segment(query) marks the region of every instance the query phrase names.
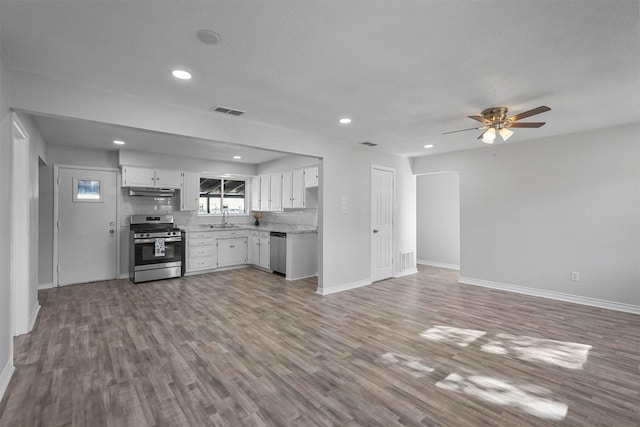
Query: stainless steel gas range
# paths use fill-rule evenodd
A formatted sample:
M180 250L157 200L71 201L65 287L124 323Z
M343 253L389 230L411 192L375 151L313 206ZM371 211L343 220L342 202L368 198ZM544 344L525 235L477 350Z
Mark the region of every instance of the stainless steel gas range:
M183 234L181 229L175 227L173 221L173 215L132 215L130 222L130 245L129 266L130 278L134 283L178 277L182 275L183 253Z

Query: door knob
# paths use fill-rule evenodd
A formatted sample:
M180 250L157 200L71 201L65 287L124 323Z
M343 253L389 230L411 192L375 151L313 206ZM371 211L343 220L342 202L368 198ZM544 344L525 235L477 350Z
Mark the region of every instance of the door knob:
M112 229L108 232L110 232L110 234L114 234L115 232L116 231Z
M374 234L379 232L379 230L375 229L373 231Z
M114 226L115 224L116 223L112 221L108 224L111 226Z

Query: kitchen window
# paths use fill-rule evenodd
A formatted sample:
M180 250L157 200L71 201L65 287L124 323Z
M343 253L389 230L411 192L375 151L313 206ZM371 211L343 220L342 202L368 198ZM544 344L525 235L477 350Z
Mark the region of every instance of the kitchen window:
M200 184L199 215L214 215L222 213L222 208L226 205L230 214L246 214L245 194L246 182L243 180L201 177Z

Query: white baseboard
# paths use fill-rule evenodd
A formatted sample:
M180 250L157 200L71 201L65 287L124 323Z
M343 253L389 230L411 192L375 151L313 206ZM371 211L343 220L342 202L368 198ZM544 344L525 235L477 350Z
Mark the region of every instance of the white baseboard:
M41 307L40 304L36 303L31 312L30 320L29 325L29 332L31 332L32 331L34 326L37 319L37 317Z
M460 271L460 266L455 264L444 263L436 261L418 259L417 262L418 264L431 266L456 270Z
M54 285L51 281L50 283L46 283L38 284L38 290L41 290L50 289L54 287Z
M581 296L539 289L525 287L473 278L465 277L459 277L458 283L474 285L539 297L557 300L619 311L635 314L640 314L640 306L633 305Z
M120 274L118 277L118 279L127 279L129 278L129 274L127 273L123 274Z
M13 352L8 356L10 356L0 375L0 401L1 401L8 386L14 371L15 371L15 367L13 365Z
M413 269L408 269L397 273L393 275L394 278L398 278L414 274L418 273L418 272L417 268L411 268Z
M327 295L335 293L353 289L369 285L372 283L369 279L359 281L347 283L335 286L325 289L318 289L316 293L323 295Z
M300 280L308 278L317 277L317 274L313 274L309 275L292 278L289 278L285 277L285 280L289 281L293 281Z

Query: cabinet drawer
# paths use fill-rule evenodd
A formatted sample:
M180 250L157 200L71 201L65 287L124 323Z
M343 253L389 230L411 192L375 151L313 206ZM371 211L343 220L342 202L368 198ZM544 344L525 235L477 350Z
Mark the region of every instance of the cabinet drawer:
M208 231L200 231L196 232L189 232L188 235L189 239L211 238L213 237L213 233Z
M270 233L267 231L259 231L251 230L250 232L250 236L254 237L263 238L268 238L270 237Z
M193 239L189 238L188 241L188 245L189 247L202 246L213 246L215 241L211 238L203 238L197 239L199 238Z
M218 238L223 238L242 237L246 237L249 235L248 230L235 230L231 231L220 231L215 233L215 237Z
M208 246L198 246L190 247L188 250L188 258L199 257L212 257L214 253L214 247L210 245L206 245Z
M205 269L210 269L215 267L213 257L207 257L203 258L190 258L187 260L188 264L188 271L198 270Z

